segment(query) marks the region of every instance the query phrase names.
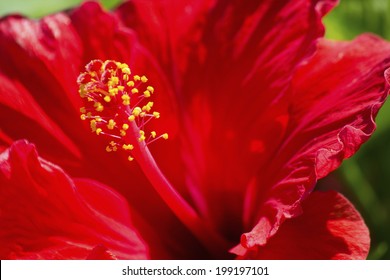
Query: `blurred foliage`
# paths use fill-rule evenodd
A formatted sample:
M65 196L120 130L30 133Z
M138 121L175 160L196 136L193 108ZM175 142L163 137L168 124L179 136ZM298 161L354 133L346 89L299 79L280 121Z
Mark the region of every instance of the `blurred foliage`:
M330 184L343 193L354 203L361 213L370 229L372 241L371 251L369 257L371 259L390 259L390 125L390 102L387 102L380 112L377 118L378 129L371 139L364 145L354 157L344 162L339 170L320 183L320 185ZM349 40L364 32L374 33L390 40L390 0L341 0L341 2L324 20L327 29L326 37L331 39L344 40ZM7 1L1 0L0 5L0 16L12 13L20 13L30 17L38 18L47 14L70 8L82 2L81 0L58 0L54 1L42 0L17 0ZM100 2L108 9L115 7L122 0L101 0Z
M357 154L350 159L345 161L336 173L343 183L344 187L341 191L352 200L364 218L370 230L372 242L369 259L390 259L390 101L387 101L376 118L377 130L369 141L363 145ZM368 32L374 33L388 40L390 39L390 0L342 0L339 5L323 20L327 29L326 38L341 40L352 39L361 33Z
M0 3L0 16L12 13L19 13L25 15L29 17L38 18L48 14L68 9L77 5L85 1L80 0L13 0L9 1L1 0ZM122 0L100 0L103 6L108 9L115 7Z

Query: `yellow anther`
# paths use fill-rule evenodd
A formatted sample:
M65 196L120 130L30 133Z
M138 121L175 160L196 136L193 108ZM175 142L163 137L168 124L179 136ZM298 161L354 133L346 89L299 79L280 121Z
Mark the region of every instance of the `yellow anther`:
M110 88L109 90L109 94L112 96L114 96L118 94L118 88Z
M146 139L145 134L146 133L142 130L139 131L140 137L138 138L139 142L145 141L144 140Z
M131 72L129 67L124 67L120 70L122 70L122 73L129 75Z
M142 111L143 110L139 107L135 107L133 110L132 114L137 117L139 116Z
M110 78L108 84L110 86L115 86L119 84L119 78L115 76L114 76Z
M147 89L149 91L152 93L154 93L154 88L152 86L148 86Z
M123 144L122 148L125 150L133 150L134 146L130 144Z
M95 102L94 105L96 111L98 112L102 112L104 110L104 106L99 102Z
M111 100L111 97L107 95L107 96L104 97L104 102L105 100L108 104Z
M79 90L79 94L81 98L85 98L87 93L86 89L85 91L85 86L81 85Z
M168 139L167 133L161 135L146 128L147 123L154 118L159 118L161 113L152 111L154 103L144 98L150 98L154 93L154 88L148 85L148 78L144 75L134 75L127 64L118 62L112 60L102 61L97 59L90 62L85 68L85 72L81 73L77 80L79 87L79 94L83 99L84 105L80 109L80 119L89 121L92 132L98 135L102 134L106 138L110 138L116 140L111 142L104 148L108 152L112 152L118 150L133 150L134 146L129 143L145 142L138 146L139 149L161 138ZM127 154L129 162L133 160L131 152ZM134 131L140 131L137 133L134 136Z
M130 96L126 94L123 94L122 97L121 97L123 101L122 104L126 106L130 105Z
M112 128L113 130L116 124L116 122L112 119L110 119L107 125L108 129L112 130Z
M144 93L144 97L149 98L151 95L150 91L146 90L147 91L144 91L143 95Z
M143 76L140 78L142 83L146 83L148 80L149 79L145 76Z
M143 105L142 110L147 112L151 112L150 111L154 103L153 102L148 102L144 107Z
M90 122L90 126L93 133L94 132L97 130L97 126L95 125L97 125L97 121L95 120L91 120Z

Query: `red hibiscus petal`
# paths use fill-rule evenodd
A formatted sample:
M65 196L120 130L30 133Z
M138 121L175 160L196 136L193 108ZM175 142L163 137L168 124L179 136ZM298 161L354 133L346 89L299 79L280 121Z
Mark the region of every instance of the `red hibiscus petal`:
M269 237L273 235L285 218L289 218L300 212L300 201L305 198L315 185L317 179L326 175L337 167L343 159L349 157L368 139L375 129L374 119L378 111L388 94L389 85L385 83L383 75L385 69L390 66L390 45L379 38L366 35L358 38L352 42L337 43L324 40L320 42L318 51L315 56L299 69L294 78L292 86L292 99L289 111L290 116L285 138L277 152L256 180L258 186L247 195L251 197L251 207L247 210L258 223L252 232L243 235L243 247L250 248L257 245L263 246ZM261 233L255 229L262 227Z
M115 257L122 259L144 259L149 257L144 244L132 226L126 201L118 194L106 186L92 180L73 180L58 167L38 157L34 146L25 141L18 141L0 155L0 167L1 195L0 206L2 210L0 218L1 227L0 240L1 245L0 256L4 259L12 258L19 259L83 259L97 254L96 247L101 245L109 249Z
M360 215L349 201L339 193L331 191L326 193L316 192L312 193L302 204L303 212L301 216L288 220L282 225L277 233L269 241L265 246L258 247L252 251L239 247L233 250L243 258L258 259L364 259L367 257L370 245L369 231Z
M297 65L314 52L316 41L324 32L320 19L335 1L254 1L250 3L230 1L219 1L206 16L199 42L188 57L189 62L184 74L181 91L187 108L183 125L183 151L188 172L186 183L202 193L193 195L197 198L203 197L203 201L198 199L198 207L224 232L229 232L231 239L236 238L243 226L242 211L244 207L245 189L249 188L258 169L267 164L277 150L284 136L289 119L288 110L288 87ZM224 200L223 204L214 203L215 199Z
M113 260L117 258L111 253L105 247L101 245L99 245L95 247L87 257L86 259L91 260Z
M81 103L77 94L77 85L75 81L80 61L80 45L74 31L70 28L69 19L63 14L58 14L53 16L49 16L39 21L35 21L16 16L12 16L1 19L0 24L0 51L3 55L0 61L0 99L1 117L4 121L1 128L13 139L25 138L28 134L30 139L36 141L43 150L47 152L47 147L56 147L52 150L62 151L61 156L70 160L80 157L80 152L74 143L69 137L69 129L74 127L74 121L79 118L77 111ZM48 152L44 154L52 154Z
M0 67L0 77L4 75L4 86L0 86L0 92L4 102L0 109L4 120L12 118L12 122L3 122L0 136L4 144L16 139L25 138L34 142L44 157L59 165L73 176L89 177L110 185L123 194L133 208L143 215L140 222L137 218L137 227L150 245L154 244L152 254L156 257L172 258L171 251L187 258L204 253L204 249L197 242L190 231L184 227L156 193L138 167L136 163L129 163L125 154L117 153L107 153L105 149L107 142L103 139L92 134L88 125L81 122L77 104L80 100L76 85L76 78L84 63L92 59L115 59L130 64L133 73L146 74L156 90L155 109L160 112L162 117L157 121L150 123L150 128L160 133L168 132L170 136L169 142L157 141L150 146L152 153L160 159L165 159L166 165L162 166L163 171L168 173L171 180L179 189L184 187L181 159L176 136L178 120L172 100L172 88L158 64L145 48L138 43L134 31L122 25L115 15L103 10L97 2L87 2L68 14L58 14L46 17L41 20L31 20L20 17L7 17L0 22L0 47L2 52L9 54L8 64ZM70 147L75 144L78 157L68 156L62 145ZM181 244L187 243L191 239L193 246L189 252ZM174 231L164 231L167 227L176 229ZM14 82L12 76L21 79ZM149 211L152 204L154 211Z

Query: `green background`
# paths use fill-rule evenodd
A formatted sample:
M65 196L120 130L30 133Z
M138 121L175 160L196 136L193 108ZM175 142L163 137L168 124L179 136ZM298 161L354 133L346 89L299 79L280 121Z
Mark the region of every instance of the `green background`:
M350 199L359 210L370 228L372 243L369 259L390 259L390 146L390 102L387 102L380 112L377 118L377 130L372 137L359 151L354 157L345 161L339 169L319 183L319 188L329 188L329 185L343 193ZM326 37L331 39L344 40L349 40L362 33L367 32L375 33L390 40L390 0L343 0L324 20L327 28ZM82 1L76 0L58 0L54 1L42 0L14 0L10 1L0 1L0 16L12 13L21 13L31 17L38 18L44 15L73 7ZM102 4L109 9L115 7L122 0L101 0Z

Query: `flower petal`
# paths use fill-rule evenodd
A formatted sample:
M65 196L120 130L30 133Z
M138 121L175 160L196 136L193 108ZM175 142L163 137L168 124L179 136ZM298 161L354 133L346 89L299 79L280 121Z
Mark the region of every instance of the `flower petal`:
M69 129L74 127L72 123L79 118L77 112L80 102L77 96L77 86L75 81L80 61L80 45L74 31L70 28L69 19L63 14L57 14L38 21L16 16L10 16L0 20L0 51L2 55L0 62L0 113L3 120L13 120L2 123L2 128L6 134L14 139L25 138L28 134L30 139L36 141L46 155L51 153L46 150L50 147L55 156L55 150L62 151L61 156L71 161L80 156L80 152L73 141L69 137Z
M187 183L200 190L201 194L194 197L205 197L204 201L198 202L198 207L224 232L230 231L230 239L236 238L243 226L242 212L244 207L245 190L249 188L257 171L269 162L282 141L288 122L288 87L296 67L314 52L316 41L324 32L320 19L335 1L253 1L249 3L237 1L218 1L206 18L199 41L188 57L188 63L183 79L181 91L186 109L185 122L183 122L183 151L188 172ZM215 199L224 200L223 204L214 203Z
M387 96L389 87L383 77L385 69L390 66L390 44L374 36L364 35L351 42L336 43L325 40L321 41L317 54L298 70L293 80L291 95L292 99L289 109L289 123L282 143L272 159L256 178L257 186L250 196L252 208L248 211L257 222L256 229L261 223L265 225L261 233L255 230L244 235L244 247L262 246L267 243L267 239L275 233L282 222L300 212L300 203L312 190L317 180L323 177L340 165L342 160L353 155L357 150L371 135L375 128L374 118Z
M58 167L38 157L34 146L23 140L14 143L9 149L0 155L1 214L0 253L2 259L83 259L88 257L96 246L103 246L109 249L115 257L122 259L144 259L149 257L145 245L132 226L126 201L117 193L98 182L85 179L81 180L73 180Z
M236 248L236 252L241 254L241 258L260 259L366 259L370 245L369 231L360 215L349 201L339 193L332 191L324 193L318 192L313 193L302 203L303 213L301 216L288 220L282 225L277 233L269 241L265 246L259 247L252 251L241 250L244 248Z
M157 132L169 132L170 141L155 141L150 149L161 158L169 159L169 164L162 168L164 172L169 171L173 182L180 188L184 172L176 173L182 166L174 134L177 132L177 115L168 113L175 110L170 96L172 90L158 64L145 48L138 43L134 31L122 25L114 14L106 11L96 2L86 2L68 14L61 13L49 16L37 21L15 16L2 19L0 23L0 51L10 56L5 60L0 61L0 114L4 120L1 124L0 139L3 145L17 139L25 138L34 142L44 157L65 169L68 174L92 178L109 185L114 188L127 198L129 204L143 216L136 219L137 227L149 244L153 244L151 254L156 258L172 258L172 251L186 259L206 252L188 230L179 221L156 193L136 164L129 163L125 154L117 153L109 153L105 152L106 140L91 133L89 126L80 120L78 102L80 101L76 81L77 76L87 62L93 59L116 59L129 64L134 72L147 75L156 90L155 108L162 116L156 124L151 124ZM189 239L193 245L189 251L180 244L187 244ZM163 231L166 227L175 228L175 231ZM174 162L177 168L171 168Z

